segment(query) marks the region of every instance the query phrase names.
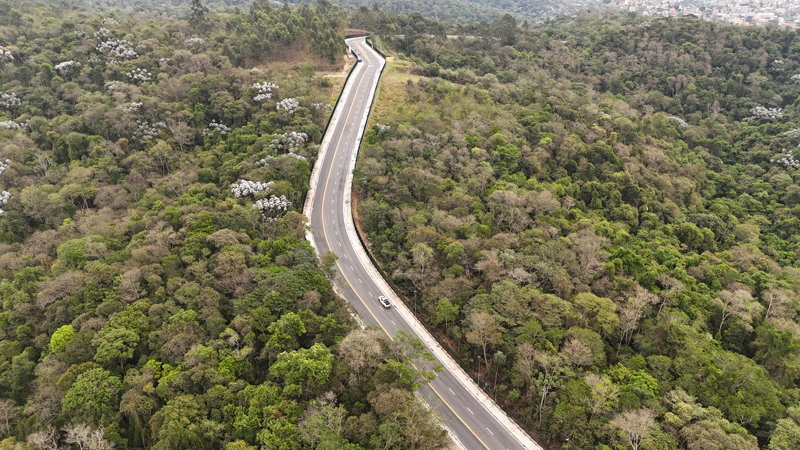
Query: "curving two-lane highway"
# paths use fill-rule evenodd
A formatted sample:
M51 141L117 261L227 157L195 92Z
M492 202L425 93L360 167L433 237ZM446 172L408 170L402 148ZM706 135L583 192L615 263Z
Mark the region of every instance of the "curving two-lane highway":
M352 173L372 100L385 60L367 45L363 37L346 40L361 59L346 85L320 150L319 158L312 173L311 186L304 212L309 217L312 230L309 238L321 256L332 250L339 258L335 266L341 279L339 291L356 309L366 324L375 324L391 337L400 329L422 338L419 324L413 324L413 317L388 288L366 256L354 232L350 208ZM463 382L466 377L452 361L440 358L447 369L439 373L434 381L421 389L422 396L440 411L452 436L467 450L492 449L541 449L505 416L472 384ZM388 309L382 308L378 300L378 295L387 295L395 306ZM428 337L422 340L432 347L437 345ZM437 356L442 356L443 350L429 348Z

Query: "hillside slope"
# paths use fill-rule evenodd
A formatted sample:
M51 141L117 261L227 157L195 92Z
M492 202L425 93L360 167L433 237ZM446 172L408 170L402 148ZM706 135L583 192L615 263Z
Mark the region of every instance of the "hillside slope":
M454 39L417 35L381 43L410 58L388 67L354 177L361 223L374 254L408 297L416 299L421 316L501 402L556 447L568 440L573 449L621 445L652 449L757 448L798 449L800 364L800 150L800 37L790 29L723 26L690 18L649 21L627 15L582 14L523 32L494 27L492 39Z

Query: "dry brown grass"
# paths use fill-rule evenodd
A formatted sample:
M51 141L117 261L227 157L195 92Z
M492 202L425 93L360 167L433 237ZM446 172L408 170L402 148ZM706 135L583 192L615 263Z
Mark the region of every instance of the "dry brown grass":
M309 63L314 65L316 71L324 72L331 71L337 71L341 67L339 63L332 64L326 61L321 59L310 51L310 43L298 40L285 47L279 47L275 49L273 54L269 57L269 61L263 65L268 66L274 63L284 63L293 70L298 69L301 65Z
M393 63L388 63L385 69L380 82L377 95L368 127L377 122L385 123L397 115L397 109L408 103L406 88L407 81L410 80L415 83L419 80L420 76L410 74L411 62L396 59Z

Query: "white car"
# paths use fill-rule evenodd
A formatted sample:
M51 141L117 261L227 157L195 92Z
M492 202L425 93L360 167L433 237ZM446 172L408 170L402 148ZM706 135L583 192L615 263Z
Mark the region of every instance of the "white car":
M391 304L388 298L382 295L378 297L378 299L381 305L386 309L390 308L391 306Z

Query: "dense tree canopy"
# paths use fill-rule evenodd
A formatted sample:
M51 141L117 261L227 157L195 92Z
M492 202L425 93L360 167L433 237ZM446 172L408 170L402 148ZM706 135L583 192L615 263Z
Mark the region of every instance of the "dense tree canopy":
M470 29L420 20L414 33L384 32L381 45L396 52L400 61L387 67L354 178L359 220L374 254L393 279L409 296L417 291L419 313L477 376L479 360L484 362L480 374L487 389L553 445L569 441L574 448L626 447L643 449L790 448L796 447L800 296L800 175L798 171L800 34L775 27L744 28L703 22L693 18L648 20L631 15L582 13L534 28L513 29L505 20ZM379 15L362 10L354 19L379 21ZM406 17L400 17L393 26L410 31Z
M397 344L374 330L357 329L346 305L334 292L329 273L304 237L308 221L300 213L322 132L344 75L343 12L325 2L293 9L256 1L248 11L217 15L197 1L190 20L147 21L134 16L70 11L68 5L14 4L15 21L0 12L0 204L0 435L2 448L307 449L436 449L448 442L438 419L413 393L431 374L416 374ZM353 352L353 346L367 340L370 352ZM330 78L316 70L333 71Z

